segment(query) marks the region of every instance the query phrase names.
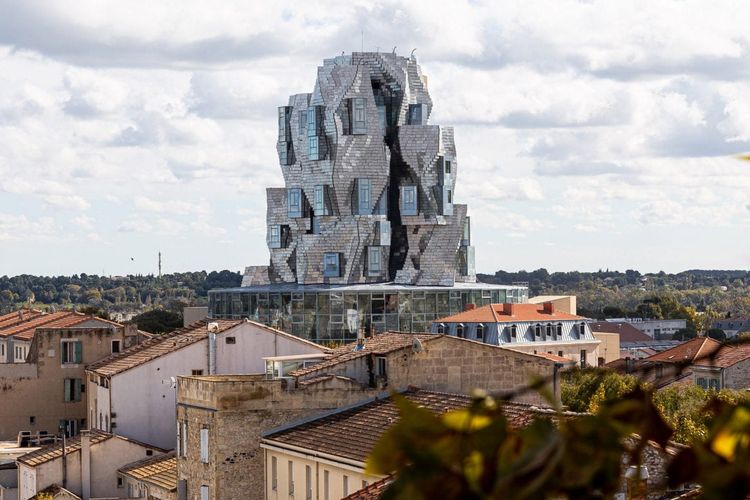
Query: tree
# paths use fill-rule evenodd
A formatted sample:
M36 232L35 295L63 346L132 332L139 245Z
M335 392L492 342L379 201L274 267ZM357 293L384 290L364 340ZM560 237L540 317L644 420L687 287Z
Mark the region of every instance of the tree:
M723 341L727 339L726 334L722 329L715 328L712 328L707 331L707 336L714 339L719 341Z
M134 317L132 320L140 330L156 334L168 333L178 328L182 327L183 320L181 315L176 313L167 311L160 309L154 309Z
M697 337L696 331L690 328L682 328L673 334L672 339L675 340L686 341Z

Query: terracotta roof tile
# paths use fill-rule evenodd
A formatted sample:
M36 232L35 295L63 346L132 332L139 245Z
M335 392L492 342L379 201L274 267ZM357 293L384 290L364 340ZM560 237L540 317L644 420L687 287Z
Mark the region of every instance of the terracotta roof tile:
M745 343L737 344L723 344L716 350L714 350L711 356L696 360L694 364L700 366L726 368L750 358L750 345Z
M91 319L91 317L83 314L72 311L60 311L54 313L39 315L32 318L30 320L0 329L0 337L8 337L12 336L22 340L31 340L37 328L43 327L47 328L71 326L78 323Z
M139 344L89 365L87 369L103 376L111 376L128 370L169 353L173 352L205 339L208 335L207 326L209 322L218 323L219 327L218 333L222 332L241 324L243 320L202 320L187 327L179 329L167 334L155 336Z
M593 322L589 324L593 333L601 332L604 333L616 333L620 335L620 342L642 342L654 340L651 337L636 328L629 323L625 322L610 322L605 321L601 322Z
M166 454L132 463L120 468L118 472L137 480L150 483L166 489L170 491L175 491L177 487L177 463L175 451Z
M675 363L683 363L685 362L692 363L698 358L709 356L715 351L719 349L722 345L720 342L708 337L697 337L669 349L657 353L644 359L650 362Z
M533 321L585 320L584 317L567 313L556 309L552 314L545 312L543 303L538 304L509 304L512 308L512 315L506 312L505 304L492 304L469 310L436 320L436 322L443 323L454 323L458 322L475 323L479 322L486 323L507 323Z
M0 330L21 323L28 321L40 315L45 314L42 311L34 309L19 309L19 310L9 313L0 316Z
M399 411L392 398L388 396L337 411L297 424L292 424L265 434L263 441L275 445L287 444L332 455L357 462L364 462L381 435L399 419ZM468 406L472 400L471 396L434 392L413 388L403 393L410 401L439 414ZM554 410L536 407L525 404L512 402L503 404L503 411L511 426L518 428L528 425L537 416L556 416Z
M392 483L394 479L393 475L388 475L379 480L372 483L366 487L356 491L343 499L341 500L376 500L380 498L388 486Z
M45 446L34 451L23 455L17 458L18 462L34 467L56 459L62 456L62 440L57 443ZM66 439L65 448L66 455L72 453L81 449L81 436L79 435L74 437ZM112 434L96 430L90 430L91 446L113 438Z

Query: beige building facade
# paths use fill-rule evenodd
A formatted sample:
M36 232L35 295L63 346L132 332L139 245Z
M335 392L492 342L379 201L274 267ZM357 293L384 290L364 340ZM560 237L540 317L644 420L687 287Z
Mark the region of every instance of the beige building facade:
M2 403L0 407L0 439L15 440L21 431L28 432L33 437L46 433L54 435L59 434L61 427L70 437L80 430L88 427L86 405L85 366L129 345L139 341L139 333L135 328L75 313L66 313L65 317L38 327L31 326L23 333L30 343L29 353L24 362L0 364L0 386L2 390Z

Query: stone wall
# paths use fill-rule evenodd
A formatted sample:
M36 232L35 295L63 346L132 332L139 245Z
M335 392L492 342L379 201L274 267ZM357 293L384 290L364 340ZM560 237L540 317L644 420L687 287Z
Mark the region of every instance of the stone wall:
M179 377L178 388L177 417L178 423L187 422L187 457L178 457L178 478L187 480L188 499L200 499L200 486L208 486L210 500L249 499L262 499L265 491L263 454L260 446L261 432L303 417L334 409L366 399L375 393L348 382L333 378L291 389L286 380L265 380L265 376L219 376L215 377ZM200 462L200 428L209 428L209 464Z
M726 388L740 390L745 389L750 387L750 358L723 369L724 381L723 387Z

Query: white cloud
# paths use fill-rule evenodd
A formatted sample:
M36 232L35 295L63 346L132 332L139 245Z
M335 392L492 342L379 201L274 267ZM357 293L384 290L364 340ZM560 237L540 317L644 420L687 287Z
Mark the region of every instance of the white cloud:
M53 218L49 217L43 217L36 219L31 219L23 215L10 214L0 212L0 241L7 241L30 242L52 238L59 234L59 228Z

